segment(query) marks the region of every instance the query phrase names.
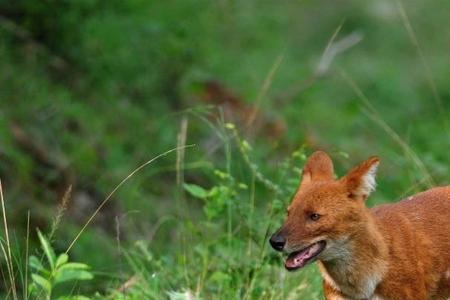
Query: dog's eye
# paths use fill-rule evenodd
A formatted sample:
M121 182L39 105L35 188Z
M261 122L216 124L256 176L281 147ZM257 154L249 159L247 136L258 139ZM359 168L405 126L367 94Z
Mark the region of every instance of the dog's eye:
M312 221L316 221L319 220L320 216L319 214L315 213L311 213L309 216L309 217Z

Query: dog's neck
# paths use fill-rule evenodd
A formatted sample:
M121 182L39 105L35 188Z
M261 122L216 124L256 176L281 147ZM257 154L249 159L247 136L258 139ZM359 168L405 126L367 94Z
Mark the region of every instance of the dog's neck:
M376 287L382 279L387 269L388 248L372 216L367 211L367 221L360 227L358 231L348 237L340 250L341 255L333 257L329 260L319 260L319 266L322 276L327 283L335 289L348 297L352 299L369 299L374 295Z

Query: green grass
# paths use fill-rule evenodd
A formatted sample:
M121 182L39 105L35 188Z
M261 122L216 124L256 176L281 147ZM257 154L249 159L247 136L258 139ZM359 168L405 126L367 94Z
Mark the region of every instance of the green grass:
M9 236L2 230L2 241L0 298L14 299L10 275L11 269L19 300L31 279L26 257L43 257L36 227L48 237L57 256L70 248L70 260L89 264L95 279L56 287L53 296L83 294L95 299L185 299L189 294L201 299L321 299L321 280L314 265L293 274L284 271L282 258L268 247L267 236L282 222L284 211L298 183L305 156L319 148L331 153L339 175L357 162L375 154L381 157L377 191L368 199L368 206L391 202L434 185L450 183L448 151L450 147L450 61L448 54L449 1L437 0L431 5L422 1L349 1L336 6L335 1L216 1L178 0L169 2L92 0L69 3L24 1L0 4L0 171ZM205 103L202 84L214 79L234 95L241 105L229 119L225 108ZM256 120L247 128L238 117L245 105L256 105L262 119L285 128L276 137ZM196 146L165 155L120 184L134 169L171 148L192 144ZM70 198L63 195L72 184ZM108 197L119 183L120 188Z

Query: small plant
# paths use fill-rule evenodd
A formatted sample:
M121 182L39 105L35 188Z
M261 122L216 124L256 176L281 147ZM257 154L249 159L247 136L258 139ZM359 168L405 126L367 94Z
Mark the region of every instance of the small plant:
M209 220L216 218L224 212L229 202L237 196L237 190L241 189L244 190L248 187L243 183L239 183L229 174L215 169L214 174L222 181L208 190L198 185L185 183L184 186L185 190L192 196L196 198L201 199L206 202L203 208L205 214Z
M52 293L55 287L62 283L66 283L71 281L90 280L94 277L90 271L89 272L90 267L84 263L69 262L69 258L67 253L63 253L58 256L55 253L49 242L42 233L38 229L37 233L42 249L47 260L47 265L42 264L42 260L32 254L29 258L29 264L32 271L31 276L32 282L29 287L29 294L37 299L52 299ZM57 298L59 300L87 300L87 297L79 295L65 295Z

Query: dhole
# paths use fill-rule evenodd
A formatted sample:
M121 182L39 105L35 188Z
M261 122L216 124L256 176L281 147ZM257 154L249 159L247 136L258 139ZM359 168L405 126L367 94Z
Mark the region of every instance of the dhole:
M319 151L310 156L304 168L301 183L287 211L287 217L283 226L270 238L270 244L277 250L289 253L284 266L289 270L296 270L313 261L317 261L323 280L323 288L326 299L331 300L353 299L390 300L447 299L450 295L450 186L433 188L429 190L409 197L395 204L383 205L368 209L365 205L365 200L375 188L375 175L379 162L378 157L372 157L358 165L342 178L335 180L332 161L326 153Z

